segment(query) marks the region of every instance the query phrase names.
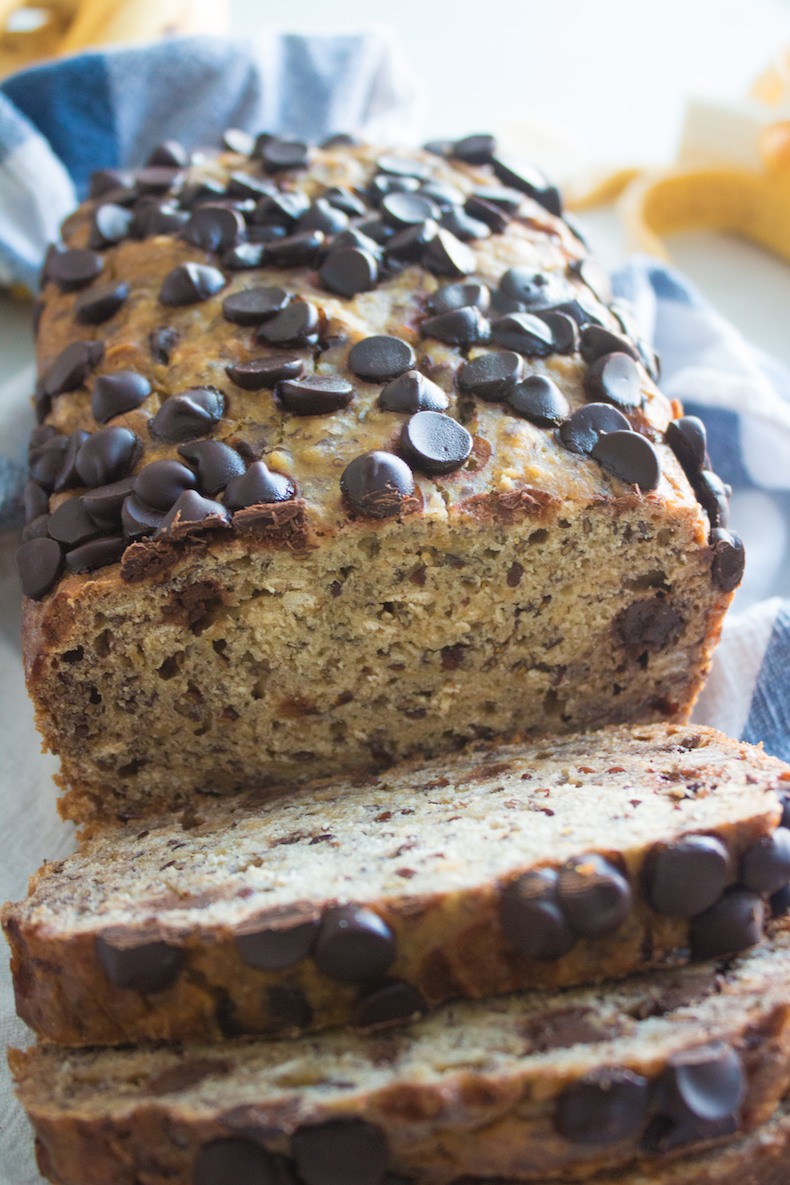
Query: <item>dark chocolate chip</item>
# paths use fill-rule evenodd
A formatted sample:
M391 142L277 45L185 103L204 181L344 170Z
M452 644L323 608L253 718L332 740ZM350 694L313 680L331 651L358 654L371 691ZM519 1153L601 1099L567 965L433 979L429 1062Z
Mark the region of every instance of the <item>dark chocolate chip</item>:
M265 250L265 244L260 242L242 242L223 254L221 259L222 267L232 271L239 271L258 268L263 266L263 262Z
M88 198L97 198L116 188L131 188L134 183L134 175L130 170L108 169L97 170L91 173Z
M439 215L439 209L430 198L423 194L403 192L393 192L385 195L381 202L380 208L383 219L397 230L401 230L411 226L418 225L430 219L436 219Z
M245 472L245 464L238 452L227 444L214 440L200 440L179 447L178 452L192 467L196 471L198 488L201 494L213 496L223 490L232 479L242 476Z
M234 198L245 199L253 199L257 202L264 196L277 194L276 183L266 178L257 177L245 172L235 171L229 175L227 187L227 195Z
M373 255L357 248L342 248L330 252L320 270L320 277L325 286L333 292L348 298L373 288L378 277L378 263Z
M243 235L245 227L244 220L238 211L224 206L205 204L196 208L183 228L182 235L185 240L206 251L213 252L223 252L231 248Z
M63 462L54 485L54 492L60 492L83 484L77 471L76 465L77 455L82 445L89 437L90 433L82 429L76 429L69 435L68 446L63 456Z
M14 556L23 594L33 600L41 600L53 586L61 573L63 565L61 546L54 539L39 537L23 543Z
M239 386L246 390L258 391L264 388L273 389L280 380L297 378L304 370L304 361L301 357L284 355L253 359L247 362L230 365L226 368L229 377Z
M101 529L113 531L121 525L121 513L124 500L131 494L134 481L134 477L130 476L104 486L97 487L81 495L82 504L91 518Z
M388 153L378 158L377 165L381 172L397 176L416 178L423 180L429 177L431 170L425 163Z
M146 161L146 166L163 166L170 169L183 170L190 164L190 158L188 152L178 141L168 140L155 147Z
M507 393L506 400L508 407L518 415L541 427L557 427L570 415L570 408L566 398L556 383L547 376L531 375L514 385Z
M592 853L569 861L560 869L557 887L558 899L569 926L578 935L591 938L598 938L612 933L619 928L629 914L632 903L632 893L629 883L619 870L598 854Z
M159 295L160 303L171 306L181 306L203 301L215 295L225 285L225 278L219 270L210 266L190 262L179 265L169 272L162 284Z
M289 347L301 346L314 343L317 339L319 316L316 307L307 301L294 300L273 318L260 326L256 332L256 338L261 343Z
M104 423L115 417L138 407L151 392L151 384L144 376L131 371L121 371L108 375L100 375L95 380L91 396L91 410L96 422Z
M546 323L551 332L554 352L564 354L574 353L579 347L579 333L577 324L568 314L554 310L539 310L534 314Z
M613 623L613 632L618 643L628 648L658 652L677 641L682 634L685 627L684 619L675 607L664 599L663 593L655 596L638 600L618 612Z
M253 216L253 222L262 225L276 225L289 229L294 229L300 216L308 208L310 203L309 198L303 193L280 193L270 194L262 197L257 206Z
M273 137L261 147L260 156L265 170L270 173L275 173L292 169L301 169L307 167L309 156L309 150L307 145L298 140L284 139Z
M92 217L89 239L89 244L92 249L99 250L119 242L128 234L133 215L128 209L113 203L105 203L95 210Z
M263 970L278 970L290 967L306 957L311 953L320 924L319 919L315 919L282 926L264 928L251 932L235 934L235 945L243 961L249 965Z
M389 1161L389 1155L386 1138L380 1128L360 1118L336 1118L323 1123L298 1128L292 1137L290 1148L300 1179L307 1185L382 1185Z
M388 980L364 990L357 1002L351 1017L351 1025L360 1030L369 1031L407 1022L425 1013L428 1009L425 1000L416 988L402 980Z
M227 128L222 136L222 145L229 151L244 156L250 156L253 151L255 143L255 138L252 134L245 130L237 128Z
M439 226L450 233L457 239L463 243L479 240L483 240L491 236L491 230L487 224L465 212L461 207L452 207L441 214Z
M497 140L492 134L473 134L465 137L455 142L452 146L452 155L468 164L477 165L489 164L497 151Z
M234 511L255 505L279 503L293 499L296 491L293 483L286 475L270 470L263 461L256 461L251 464L244 474L234 478L227 485L224 498L225 506Z
M140 443L135 434L125 427L117 426L108 426L91 435L81 446L76 456L76 470L82 484L91 488L106 485L119 480L126 476L132 467L138 455Z
M451 156L453 151L454 142L450 140L437 140L428 141L422 146L423 150L434 155L445 158Z
M584 455L589 455L598 441L604 434L619 431L630 431L630 425L625 416L611 405L603 403L592 403L576 410L563 424L559 430L559 438L564 447L571 451Z
M378 260L381 255L381 249L379 244L360 231L357 226L340 232L331 239L330 250L338 250L346 248L358 248L368 253Z
M592 402L608 402L625 411L631 411L641 406L644 400L641 375L638 366L629 355L621 353L613 353L601 357L589 367L584 377L584 388L586 397Z
M162 404L159 410L150 422L149 429L152 435L169 443L180 443L207 435L224 414L225 400L221 392L214 387L190 389L168 398Z
M491 162L496 177L504 185L526 194L550 213L558 217L562 216L562 203L558 189L549 182L545 176L536 166L520 162L516 164L496 155Z
M179 497L165 516L155 533L155 538L170 535L177 538L197 530L230 526L230 513L221 503L203 497L194 490L186 490Z
M382 390L378 400L378 405L381 410L414 414L420 411L445 411L449 404L448 398L438 385L429 380L418 370L409 370L389 382Z
M169 365L170 355L178 340L178 330L173 327L163 327L152 331L149 337L149 343L151 355L154 361L161 365Z
M47 492L52 490L63 467L66 456L70 449L71 438L66 436L58 436L47 441L29 457L29 476L41 485Z
M464 212L470 217L487 225L493 234L502 234L506 230L510 220L508 216L503 210L487 201L481 195L473 194L466 198L464 205Z
M347 905L330 908L324 914L313 955L318 970L332 979L344 982L353 982L374 979L385 974L395 959L396 945L393 933L378 914L362 906Z
M422 322L420 329L423 336L430 337L450 345L465 347L486 341L489 335L489 323L477 307L469 306L459 308L428 318Z
M23 493L23 502L26 522L29 522L49 512L49 495L42 485L33 480L28 480L25 485Z
M708 1123L716 1123L737 1112L746 1091L746 1078L740 1057L731 1046L719 1041L671 1054L667 1066L658 1083L657 1100L660 1112L681 1123L690 1117Z
M133 491L135 495L153 509L164 512L169 510L185 490L196 488L197 484L193 471L182 463L173 459L158 459L150 462L139 471L134 480Z
M323 198L331 206L341 211L350 217L357 217L364 216L367 212L367 205L349 189L338 186L333 186L324 191Z
M318 198L299 216L298 225L300 231L319 231L324 235L333 235L342 231L348 226L348 215L342 210L331 204L324 198Z
M473 273L477 265L476 257L473 251L446 229L440 228L422 256L422 265L435 275L451 277L461 277Z
M358 341L352 348L348 357L348 366L357 377L370 382L385 382L414 367L416 362L415 354L409 343L397 337L385 335L375 335Z
M669 423L663 437L672 450L690 481L696 478L705 467L707 440L705 425L697 416L683 416Z
M182 170L176 167L152 166L136 170L134 175L136 186L141 193L159 195L166 193L174 189L179 189L183 182L184 174Z
M442 181L434 180L429 180L420 185L418 192L421 196L427 197L442 211L448 211L455 207L461 207L465 199L464 193L455 186Z
M460 468L466 461L471 453L473 438L463 426L451 417L435 411L421 411L412 416L403 427L400 438L400 447L410 465L427 474L445 474Z
M341 490L353 509L367 517L382 518L397 516L414 495L415 487L412 471L405 461L391 453L375 450L354 458L346 467L340 479Z
M732 592L741 583L745 564L745 552L742 540L735 532L729 532L721 528L714 528L710 533L709 541L714 553L711 574L714 585L724 592Z
M692 954L695 959L709 959L741 951L757 944L762 939L765 905L759 896L744 889L735 889L728 892L710 908L691 921L689 938Z
M602 326L588 323L581 331L580 340L580 351L585 362L592 364L607 355L615 353L626 354L636 361L639 357L638 352L634 345L624 337L614 333Z
M742 858L740 881L746 889L764 895L771 895L790 883L790 830L780 826L771 836L765 836L747 849Z
M106 322L119 310L129 295L130 287L128 283L121 281L98 285L87 290L78 297L74 305L75 318L80 324L97 325Z
M523 302L517 301L503 294L498 288L491 291L491 311L493 315L502 315L529 311Z
M523 875L503 888L500 905L500 920L504 936L513 947L528 958L543 961L554 961L569 953L577 941L576 936L570 929L558 902L557 893L558 873L552 868L543 868Z
M730 876L731 863L727 847L713 836L697 835L656 848L650 853L643 873L647 899L655 912L672 917L692 917L703 912L715 903L723 893Z
M161 201L154 198L144 198L135 204L134 215L129 227L129 235L133 238L140 240L157 235L166 235L176 233L189 222L189 212L177 208L172 202Z
M104 352L103 342L91 342L75 341L66 346L50 365L43 378L44 393L51 397L74 390L82 385L92 368L100 362Z
M185 951L181 948L160 941L120 947L113 944L98 935L95 940L95 949L98 960L107 978L115 987L126 990L136 990L146 993L155 993L165 990L174 984L180 973L185 961Z
M51 254L48 259L47 268L48 278L56 282L63 292L71 292L85 287L98 277L103 269L103 261L100 255L89 249L83 248L75 248Z
M640 1131L647 1117L650 1093L650 1080L625 1069L608 1068L595 1071L566 1088L558 1098L554 1119L554 1125L559 1134L573 1143L600 1146L631 1138Z
M150 535L159 528L164 518L165 512L155 510L143 502L132 493L126 497L123 503L121 513L121 523L125 537L133 539L143 538Z
M318 261L325 241L325 234L319 230L306 230L281 238L275 239L267 245L264 254L264 259L267 264L280 267L314 266Z
M705 469L695 477L692 483L697 499L707 513L712 528L727 528L729 520L729 502L730 494L728 488L715 473Z
M491 293L486 284L476 282L448 284L439 289L429 297L427 304L428 310L435 315L447 313L457 309L468 307L477 307L483 314L487 313L490 306Z
M278 287L256 287L239 291L227 297L223 302L223 315L227 320L243 326L256 326L274 317L286 307L291 298L286 291Z
M509 349L527 356L543 357L554 352L554 344L551 329L543 320L530 313L513 313L498 318L491 323L491 336L493 340Z
M522 356L509 350L481 355L463 364L457 375L458 387L462 392L475 395L488 402L500 402L506 399L510 392L523 375L524 365Z
M99 534L99 529L88 514L79 497L70 497L62 502L51 514L48 527L50 537L67 547L74 547L89 540Z
M568 287L565 279L554 273L537 272L532 268L523 265L510 268L501 277L499 283L499 291L504 295L527 306L529 310L558 307L567 295ZM568 311L560 307L560 311Z
M349 133L337 133L331 135L324 140L320 146L323 150L327 150L340 147L353 147L358 146L361 142L357 137Z
M579 277L586 286L602 304L609 305L613 298L610 276L607 271L594 256L587 256L582 259L571 264L569 270L571 274Z
M487 202L489 206L493 206L509 214L516 214L523 203L523 195L515 189L498 186L477 188L474 192L475 196L480 198Z
M117 562L121 557L127 544L121 534L116 536L96 538L66 553L65 564L72 571L76 573L91 571L105 567Z
M593 448L591 455L608 472L626 484L639 486L640 490L649 491L655 489L659 483L661 475L660 461L655 448L646 438L628 429L608 433L601 436Z
M358 221L353 229L380 246L384 244L394 236L394 230L377 214L372 214Z
M424 222L401 231L385 242L385 249L387 261L390 266L401 264L405 265L417 263L421 260L426 249L433 240L439 229L436 222L430 219Z
M50 516L48 513L42 513L27 522L22 531L22 542L26 542L33 539L47 537L49 533L48 528Z
M275 389L275 393L279 401L285 409L293 414L301 416L324 415L346 408L351 402L354 396L354 389L350 382L338 375L327 375L309 374L293 380L285 380L278 383Z

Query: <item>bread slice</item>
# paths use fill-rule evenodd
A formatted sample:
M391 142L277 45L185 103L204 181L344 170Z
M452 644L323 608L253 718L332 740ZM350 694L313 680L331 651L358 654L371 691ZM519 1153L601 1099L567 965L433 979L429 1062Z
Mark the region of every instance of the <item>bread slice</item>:
M41 868L25 902L5 907L3 921L12 949L18 1012L42 1037L74 1045L151 1039L218 1038L247 1033L282 1035L343 1022L368 1028L408 1018L451 997L480 997L527 987L582 983L743 948L759 940L768 895L790 881L790 831L777 827L783 807L775 790L787 785L790 769L779 761L707 728L647 724L521 745L479 746L456 757L398 768L364 786L334 780L277 801L205 799L184 814L99 829L74 857Z
M531 1179L577 1177L619 1168L750 1131L769 1120L790 1082L790 935L780 928L768 943L733 960L655 973L596 989L520 993L492 1001L456 1002L397 1034L362 1036L339 1030L286 1042L230 1041L223 1045L75 1050L49 1045L10 1056L19 1096L35 1127L43 1170L61 1185L120 1185L142 1179L149 1185L215 1185L219 1182L289 1180L287 1164L276 1176L278 1155L294 1161L300 1178L309 1185L346 1181L361 1185L380 1185L388 1171L424 1185L443 1185L461 1176ZM250 1157L258 1169L241 1173Z

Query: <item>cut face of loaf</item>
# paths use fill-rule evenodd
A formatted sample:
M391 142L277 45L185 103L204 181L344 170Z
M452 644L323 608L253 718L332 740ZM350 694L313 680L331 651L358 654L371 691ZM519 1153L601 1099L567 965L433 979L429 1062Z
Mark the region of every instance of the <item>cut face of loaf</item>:
M726 533L727 490L705 469L704 431L672 422L679 413L654 387L655 361L642 342L566 223L534 200L525 181L494 189L497 164L464 164L421 153L383 158L370 148L335 146L274 177L273 165L228 154L180 176L139 177L129 191L92 198L64 226L65 245L48 258L39 335L39 425L32 442L28 537L18 560L27 598L24 629L27 678L46 745L61 756L66 815L76 818L179 804L196 790L223 793L356 770L376 771L399 759L451 752L469 739L564 731L630 720L684 720L701 685L742 565L740 544ZM436 221L464 203L475 213L471 247ZM374 269L360 288L346 282L348 267ZM123 203L136 202L127 234Z
M364 786L336 781L303 790L287 801L204 801L181 816L100 828L76 855L40 870L26 902L4 908L19 1014L41 1037L73 1045L184 1038L220 1039L248 1032L287 1037L306 1029L348 1023L366 1030L406 1021L451 997L483 997L532 986L559 987L741 950L759 941L769 904L784 910L783 888L790 880L790 836L775 789L787 785L789 767L752 747L735 743L712 730L655 725L610 728L591 735L510 746L478 746L466 755L398 768Z
M114 1185L141 1178L154 1185L219 1185L230 1180L291 1181L294 1175L313 1185L349 1179L361 1185L383 1185L388 1172L423 1185L443 1185L460 1177L571 1178L638 1165L648 1178L667 1153L693 1152L767 1123L790 1083L789 937L780 931L760 949L726 963L666 971L599 989L531 993L446 1007L402 1033L364 1037L337 1031L289 1042L228 1042L221 1046L78 1051L49 1046L11 1054L19 1095L34 1125L42 1170L60 1185Z

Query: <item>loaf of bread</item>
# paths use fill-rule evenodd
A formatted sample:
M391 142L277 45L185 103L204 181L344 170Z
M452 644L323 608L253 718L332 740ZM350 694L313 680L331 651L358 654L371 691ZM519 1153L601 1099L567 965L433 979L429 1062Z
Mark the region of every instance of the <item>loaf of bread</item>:
M196 790L216 794L385 767L397 759L450 752L470 739L567 731L614 722L684 720L709 668L711 652L743 566L743 545L727 531L727 489L708 468L703 427L658 393L656 360L579 237L561 217L558 193L530 170L518 171L498 156L489 136L424 151L387 153L338 138L320 150L262 135L249 156L230 151L189 163L179 146L165 146L137 174L96 174L91 197L67 223L46 262L38 341L40 373L27 502L30 521L18 563L25 594L24 646L28 684L46 746L61 756L66 815L76 818L178 805Z
M348 1021L363 1030L405 1021L453 996L482 997L526 987L583 983L745 949L761 939L767 896L782 893L790 878L790 837L775 788L788 787L790 768L754 747L736 743L710 729L646 724L521 745L478 746L476 752L396 769L365 787L335 781L262 805L254 796L206 803L182 815L100 828L76 855L41 869L26 901L3 909L3 922L12 950L18 1013L41 1037L73 1045L184 1038L215 1039L246 1033L284 1036Z

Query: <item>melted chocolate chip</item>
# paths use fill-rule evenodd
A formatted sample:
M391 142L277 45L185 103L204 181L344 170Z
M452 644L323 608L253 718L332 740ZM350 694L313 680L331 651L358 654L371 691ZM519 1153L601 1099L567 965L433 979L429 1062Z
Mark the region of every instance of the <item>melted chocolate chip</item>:
M123 501L121 513L121 523L125 537L136 539L149 536L160 527L165 515L165 511L156 511L132 493Z
M43 388L46 395L53 397L76 389L84 382L92 368L99 364L103 356L105 345L101 342L89 342L77 341L71 343L63 349L50 366L43 377Z
M618 644L634 650L658 652L677 641L684 631L685 621L677 609L664 599L663 593L652 597L639 599L618 612L613 623L613 633Z
M415 487L411 470L405 461L391 453L375 450L356 457L346 467L340 479L341 490L351 507L359 513L369 517L380 518L394 517L402 512L414 495Z
M194 439L208 434L224 413L225 403L223 394L214 388L194 388L168 398L164 401L159 410L150 422L149 429L152 435L169 443L179 443Z
M291 1140L291 1153L295 1161L299 1177L308 1185L381 1185L389 1162L389 1155L385 1135L378 1127L364 1120L356 1118L343 1118L298 1128Z
M369 1031L405 1023L427 1012L427 1003L416 988L402 980L388 980L364 990L357 1002L351 1017L351 1025L361 1031Z
M224 502L228 508L235 511L253 505L277 503L291 500L295 495L295 486L289 478L281 473L270 471L263 461L257 461L252 463L244 474L231 480L226 487Z
M104 530L115 531L121 524L121 512L124 501L132 492L134 478L130 476L104 486L100 486L81 495L81 501L86 511L97 526Z
M423 336L430 337L450 345L465 347L487 340L489 333L489 324L478 308L473 306L467 306L436 315L423 321L420 328Z
M523 376L524 366L522 356L509 350L495 353L483 354L462 365L457 376L458 387L462 392L475 395L488 402L499 402L505 400L516 383Z
M593 403L576 410L562 425L559 430L559 439L565 448L582 455L590 455L598 441L604 434L619 431L630 431L630 424L624 415L609 404Z
M526 194L550 213L558 217L562 217L562 203L558 189L549 182L545 176L536 166L520 162L516 164L496 155L491 162L496 177L502 184Z
M262 343L288 347L300 346L316 343L319 320L318 311L313 304L300 300L294 300L272 319L260 326L256 332L257 340Z
M652 908L663 915L675 917L692 917L703 912L715 903L724 891L729 878L731 865L728 850L721 841L711 836L694 836L654 849L646 862L644 877L647 898Z
M692 954L695 959L708 959L739 952L757 944L762 938L765 909L764 903L759 896L744 889L735 889L728 892L710 908L692 920L689 937Z
M637 365L629 355L622 353L613 353L601 357L589 367L584 378L584 388L587 398L594 402L608 402L625 411L631 411L641 406L644 400L641 375Z
M293 169L301 169L307 167L309 156L309 150L306 144L297 140L274 137L261 146L260 156L264 169L269 173L276 173ZM256 143L256 156L258 147Z
M194 210L182 231L182 238L205 251L220 252L228 250L243 236L245 227L244 219L237 210L224 206L205 204Z
M119 561L127 545L121 534L116 536L96 538L66 553L65 564L72 571L76 573L92 571L108 566Z
M62 292L72 292L85 287L100 275L103 268L103 259L91 249L77 248L54 252L48 256L46 268L48 278L56 282Z
M216 1139L204 1145L197 1154L192 1175L193 1185L291 1185L292 1176L281 1159L250 1139L235 1137Z
M112 944L98 935L95 940L96 956L107 978L115 987L125 990L136 990L149 994L165 990L174 984L185 962L185 953L183 949L160 941L121 947Z
M25 596L33 600L40 600L48 593L57 580L62 570L63 562L61 547L54 539L39 537L30 540L22 544L15 554L15 561L22 591Z
M275 394L284 408L293 414L301 416L324 415L346 408L351 402L354 396L354 387L340 375L323 375L311 374L292 380L285 380L278 383L275 389Z
M506 400L508 407L517 414L541 427L559 426L570 415L570 407L565 397L555 382L546 376L532 375L514 385L507 393Z
M545 322L536 316L528 313L513 313L498 318L491 323L491 336L493 340L507 348L526 356L545 356L554 352L554 344L551 330Z
M557 885L558 899L567 923L574 932L583 937L598 938L612 933L619 928L630 912L632 901L632 893L628 881L613 865L596 853L569 860L560 870Z
M747 849L742 858L740 880L744 887L750 891L764 895L771 895L790 883L790 830L780 826L771 836L765 836Z
M194 490L189 489L182 493L165 516L155 533L155 538L167 535L176 538L204 529L230 526L230 515L227 509L220 503L203 497Z
M227 297L223 302L223 315L227 320L243 326L257 326L274 317L286 307L290 300L289 294L279 287L258 287L242 290Z
M112 374L98 376L94 382L91 398L91 411L96 421L102 424L115 417L139 407L151 391L151 384L144 376L132 371L120 371Z
M198 488L201 494L213 496L223 490L232 479L242 476L245 472L245 464L238 452L227 444L214 440L202 440L178 447L178 452L196 472Z
M225 285L225 278L219 270L210 266L190 262L179 265L170 271L163 281L159 295L160 303L171 306L181 306L203 301L215 295Z
M564 916L557 897L558 872L549 868L543 868L523 875L503 889L500 907L500 922L506 938L515 949L528 958L543 961L554 961L569 953L577 941Z
M669 423L663 437L672 450L690 481L696 478L705 467L707 440L705 425L697 416L684 416Z
M558 1098L554 1119L554 1125L559 1134L573 1143L601 1146L627 1139L637 1134L646 1120L651 1086L647 1079L628 1070L607 1068L595 1071L566 1088Z
M330 908L325 912L313 954L314 962L321 973L339 982L353 982L374 979L385 974L397 956L394 934L379 915L361 906L346 905Z
M89 246L96 251L120 242L129 232L130 225L133 217L131 212L122 206L112 203L105 203L95 210L92 217L89 238Z
M471 452L473 440L469 432L457 421L439 412L421 411L412 416L403 427L400 438L400 447L410 465L427 474L445 474L460 468L467 460Z
M655 448L647 439L629 429L611 432L600 436L592 450L591 455L608 472L626 484L639 486L640 490L647 491L655 489L659 483L661 475L660 461Z
M76 459L76 471L83 485L90 487L103 486L121 479L127 475L136 460L140 446L138 438L129 429L119 426L108 426L90 436L80 447Z
M68 547L75 547L99 534L99 529L86 511L79 497L71 497L61 502L49 517L48 531L51 538Z
M634 361L638 360L638 353L635 347L624 337L616 334L602 326L590 324L581 329L580 342L580 350L584 361L590 364L609 354L616 353L628 354Z
M449 399L438 385L427 379L420 371L409 370L389 382L382 390L378 400L380 410L413 414L422 411L445 411L449 404Z
M473 273L477 264L476 257L473 251L446 229L440 228L422 256L422 265L435 275L451 277L461 277Z
M320 277L325 286L331 291L349 299L358 293L368 291L375 286L378 276L378 265L376 259L372 254L358 248L342 248L330 252L320 270Z
M265 928L255 931L235 935L235 945L245 963L256 968L267 970L278 970L291 967L311 953L319 927L319 919L304 921L299 921L295 924Z
M141 469L134 479L133 490L135 495L154 510L165 512L169 510L185 490L195 489L197 484L194 473L188 467L173 459L158 459L150 462Z
M225 369L234 383L244 389L256 391L264 388L273 389L280 381L299 377L304 369L304 361L301 357L284 355L253 359L247 362L230 365Z
M264 257L267 264L280 267L291 267L312 266L316 264L325 242L324 232L317 230L304 230L289 236L274 239L266 247Z
M489 309L491 296L489 288L485 284L476 282L449 284L439 289L428 298L427 307L432 314L438 315L467 307L475 307L485 314Z
M416 358L413 349L407 342L393 336L375 335L362 339L353 346L348 357L348 366L357 377L370 382L385 382L415 367Z
M464 137L452 144L451 152L454 157L471 165L482 165L490 163L497 151L497 140L492 134L475 134Z
M745 564L745 551L741 538L736 533L727 531L721 528L714 528L711 532L709 541L714 553L711 573L713 584L723 592L732 592L741 582Z

